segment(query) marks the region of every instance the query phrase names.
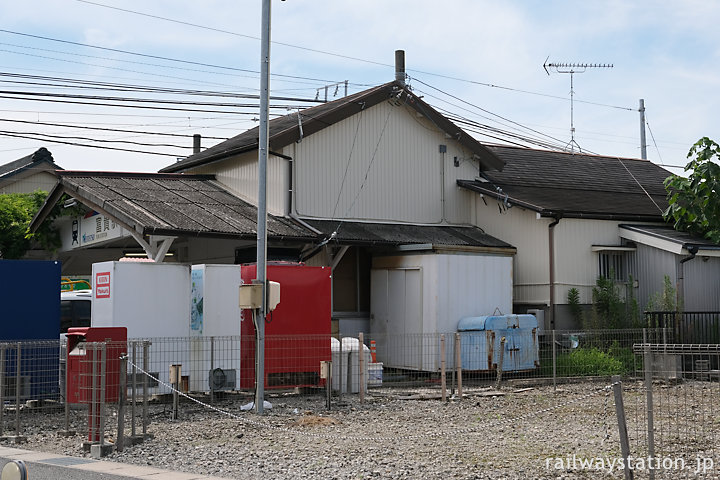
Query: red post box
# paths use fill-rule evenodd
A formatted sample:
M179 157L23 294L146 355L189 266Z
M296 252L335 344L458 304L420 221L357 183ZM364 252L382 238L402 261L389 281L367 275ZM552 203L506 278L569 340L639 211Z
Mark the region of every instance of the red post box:
M127 329L123 327L75 327L69 329L67 333L67 371L66 398L69 403L91 403L93 387L101 384L100 376L102 371L101 360L101 349L87 348L89 344L105 343L105 403L117 402L119 398L120 359L127 351ZM100 400L96 392L96 401Z

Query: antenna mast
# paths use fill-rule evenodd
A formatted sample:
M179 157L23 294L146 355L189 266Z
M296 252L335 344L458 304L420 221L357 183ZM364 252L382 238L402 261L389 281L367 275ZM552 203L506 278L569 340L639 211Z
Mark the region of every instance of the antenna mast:
M579 152L583 151L575 140L574 136L575 132L574 123L574 79L573 77L575 73L583 73L589 68L613 68L613 64L597 64L575 63L560 63L548 62L549 56L544 63L543 67L548 75L550 75L549 69L553 69L558 73L570 74L570 94L571 106L570 111L571 129L570 127L571 138L570 142L566 145L566 150L569 149L573 154L576 146Z

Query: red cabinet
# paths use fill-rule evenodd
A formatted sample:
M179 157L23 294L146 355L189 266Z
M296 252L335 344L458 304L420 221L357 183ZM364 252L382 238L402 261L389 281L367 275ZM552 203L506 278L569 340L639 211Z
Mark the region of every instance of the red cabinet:
M284 263L269 263L267 267L267 279L280 283L280 302L275 310L269 313L265 320L265 388L284 388L298 386L320 386L320 362L331 360L330 336L331 330L331 269L327 267L313 267L300 264ZM251 310L243 310L241 330L242 337L240 386L244 389L252 389L255 385L255 331ZM257 264L242 265L242 279L244 284L251 283L256 278Z

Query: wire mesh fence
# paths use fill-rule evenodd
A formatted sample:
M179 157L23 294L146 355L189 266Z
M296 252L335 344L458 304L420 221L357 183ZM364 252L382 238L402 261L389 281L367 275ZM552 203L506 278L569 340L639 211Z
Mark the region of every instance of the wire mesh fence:
M501 390L507 391L572 382L587 386L589 394L610 383L611 376L622 375L630 449L633 457L685 463L685 469L636 470L636 478L695 478L691 467L706 468L720 458L720 346L672 344L672 330L660 329L581 331L493 331L475 330L429 335L367 335L339 338L328 336L268 336L265 347L265 385L269 393L292 392L296 395L315 395L328 399L327 408L337 408L347 396L362 399L364 395L407 395L408 391L439 399L456 398ZM102 444L109 438L117 445L144 438L152 428L147 405L155 403L176 415L191 398L203 407L218 402L249 402L256 384L254 339L237 336L136 339L120 342L80 342L67 352L62 342L20 342L0 344L0 437L19 438L41 417L37 414L57 415L66 432L77 430L88 444ZM606 408L596 407L605 424L614 421ZM560 388L552 404L560 406L564 402Z

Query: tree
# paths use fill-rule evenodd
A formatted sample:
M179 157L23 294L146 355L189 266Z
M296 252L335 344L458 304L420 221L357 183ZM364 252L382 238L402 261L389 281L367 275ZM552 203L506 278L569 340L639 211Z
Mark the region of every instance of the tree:
M60 234L52 225L52 221L59 213L59 207L55 207L49 219L44 222L35 234L29 234L28 228L31 221L46 199L47 193L39 190L29 194L16 193L0 195L0 259L17 259L23 257L27 251L31 248L33 239L39 243L42 248L53 251L60 246Z
M688 158L693 158L685 167L685 172L690 172L687 177L674 175L665 179L665 187L668 193L669 206L663 214L666 221L673 221L675 230L685 231L711 240L720 244L720 176L720 165L713 159L720 159L720 146L706 136L693 145L688 154Z

